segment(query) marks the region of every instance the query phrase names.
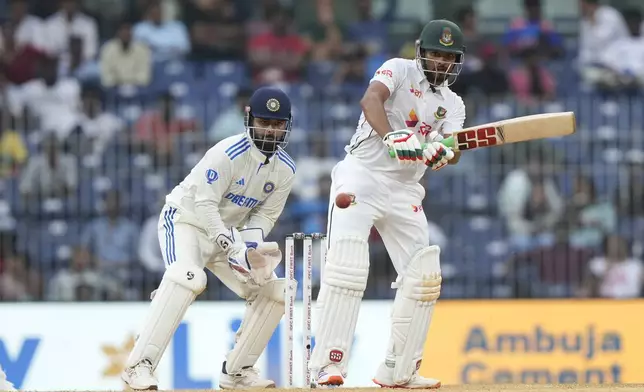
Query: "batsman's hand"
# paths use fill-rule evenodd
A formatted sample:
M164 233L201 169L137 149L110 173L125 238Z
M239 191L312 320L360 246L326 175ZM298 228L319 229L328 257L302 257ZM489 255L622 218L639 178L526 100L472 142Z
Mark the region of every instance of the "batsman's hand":
M445 146L440 142L444 139L438 132L434 131L429 136L431 142L426 145L423 151L424 163L434 171L437 171L446 166L450 160L454 158L455 154L451 148Z
M399 163L405 165L411 165L423 162L423 150L420 142L413 131L405 130L388 132L383 138L383 142L388 148L390 152L394 152Z

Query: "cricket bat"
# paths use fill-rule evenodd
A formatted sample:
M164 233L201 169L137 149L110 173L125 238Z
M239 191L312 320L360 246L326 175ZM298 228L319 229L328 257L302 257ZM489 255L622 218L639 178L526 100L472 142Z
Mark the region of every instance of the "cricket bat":
M573 134L576 130L576 125L574 112L559 112L524 116L495 122L467 128L455 132L449 137L444 139L441 143L455 151L462 151L539 139L558 137ZM388 153L392 157L397 156L393 150ZM424 149L427 144L422 144Z

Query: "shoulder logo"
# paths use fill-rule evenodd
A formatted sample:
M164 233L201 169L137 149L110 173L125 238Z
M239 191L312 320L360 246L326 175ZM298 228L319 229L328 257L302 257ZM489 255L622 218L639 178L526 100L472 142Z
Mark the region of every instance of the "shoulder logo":
M437 120L444 119L446 115L447 111L446 109L441 106L439 106L434 114L434 116Z
M449 46L453 45L453 41L451 29L448 27L444 27L442 33L441 37L439 41L443 46Z
M270 182L266 182L263 188L263 192L268 194L269 193L273 192L274 188L275 188L275 184L274 183L269 181Z
M267 109L272 112L277 112L280 108L280 104L278 100L274 98L270 98L267 102L266 105Z
M211 169L208 169L206 172L206 176L207 182L208 184L212 184L213 182L218 180L218 174L215 170Z

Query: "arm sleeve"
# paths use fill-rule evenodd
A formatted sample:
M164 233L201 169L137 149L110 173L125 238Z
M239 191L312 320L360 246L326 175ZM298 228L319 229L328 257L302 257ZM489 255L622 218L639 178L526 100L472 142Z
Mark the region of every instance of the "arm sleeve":
M465 106L462 99L456 95L454 109L451 114L448 112L446 120L442 126L442 131L444 136L446 137L450 135L454 132L462 129L465 121L466 115Z
M284 208L292 187L296 175L289 175L265 201L252 212L246 225L249 228L259 228L263 230L264 237L268 236L274 225L279 218Z
M214 148L207 152L205 157L200 161L194 169L196 176L195 210L210 240L214 242L219 234L228 234L229 230L225 226L219 212L219 205L229 187L232 177L233 163L224 152Z
M406 69L401 63L402 59L395 58L385 61L375 73L370 82L378 81L384 84L389 90L391 95L392 94L401 87L403 81L406 75Z

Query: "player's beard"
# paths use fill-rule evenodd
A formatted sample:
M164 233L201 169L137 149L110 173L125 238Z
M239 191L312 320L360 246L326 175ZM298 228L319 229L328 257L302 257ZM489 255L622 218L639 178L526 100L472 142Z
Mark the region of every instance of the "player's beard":
M428 80L432 85L436 86L440 86L448 79L450 75L450 71L455 67L453 63L446 66L443 62L434 60L424 60L424 66L425 74Z
M260 140L256 141L261 146L257 146L263 151L268 152L275 152L277 148L278 144L278 142L276 138L272 137L265 137Z

